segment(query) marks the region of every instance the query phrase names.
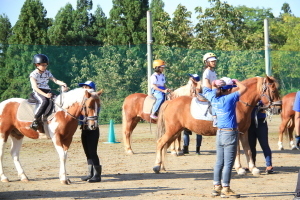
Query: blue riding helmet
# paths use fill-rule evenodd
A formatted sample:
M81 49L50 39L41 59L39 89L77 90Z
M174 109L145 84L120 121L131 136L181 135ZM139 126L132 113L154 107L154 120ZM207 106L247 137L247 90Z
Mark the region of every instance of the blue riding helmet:
M200 80L200 76L199 78L198 74L188 74L189 76L193 78L196 82L199 82Z
M79 83L78 86L81 87L85 85L89 86L90 87L95 90L96 90L96 86L94 82L92 81L87 81L84 83Z

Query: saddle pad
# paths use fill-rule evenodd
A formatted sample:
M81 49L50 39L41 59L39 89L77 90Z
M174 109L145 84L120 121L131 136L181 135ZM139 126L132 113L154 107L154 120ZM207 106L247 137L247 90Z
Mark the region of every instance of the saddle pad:
M210 103L208 102L204 102L200 101L195 97L194 97L191 102L191 106L190 107L191 111L191 115L196 119L202 120L213 121L213 117L212 116L209 112L208 110Z
M144 101L143 108L143 112L147 114L150 114L152 110L153 104L155 103L156 99L155 97L151 96L148 95L145 99Z
M31 104L26 101L28 100L23 100L20 104L17 111L17 119L20 121L32 122L34 119L34 114L35 104Z

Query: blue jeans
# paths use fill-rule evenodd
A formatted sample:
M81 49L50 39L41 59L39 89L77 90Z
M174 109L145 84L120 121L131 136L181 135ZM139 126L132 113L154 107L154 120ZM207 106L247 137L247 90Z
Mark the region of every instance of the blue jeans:
M257 153L256 148L257 140L258 140L263 151L266 163L266 166L272 166L272 155L271 150L269 146L268 139L268 127L267 122L264 123L265 118L261 119L258 119L258 127L256 128L255 120L253 119L251 120L251 124L248 130L248 136L249 144L252 154L252 158L255 164L256 160L256 155Z
M214 169L214 179L213 184L216 185L221 185L221 179L222 181L222 186L228 187L230 186L230 182L232 170L234 163L237 151L238 133L237 131L227 131L219 130L217 131L216 140L216 146L217 154L216 159L217 157L216 163Z
M189 146L190 139L189 135L190 135L193 133L189 130L184 130L183 138L184 144L184 146ZM196 147L200 147L202 143L202 135L200 135L196 134Z
M152 114L155 114L159 109L161 105L165 100L165 93L162 92L157 90L153 90L152 95L153 93L153 95L156 99L156 100L153 106L152 110Z

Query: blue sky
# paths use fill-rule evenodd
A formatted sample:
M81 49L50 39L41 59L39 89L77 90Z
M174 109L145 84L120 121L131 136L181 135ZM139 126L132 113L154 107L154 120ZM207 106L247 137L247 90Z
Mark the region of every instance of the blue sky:
M271 8L273 13L276 17L280 14L282 5L287 2L290 5L292 12L295 16L300 17L300 0L226 0L226 2L234 6L243 5L254 8ZM210 5L207 0L164 0L165 6L165 11L169 13L171 17L176 8L179 4L186 6L188 10L192 12L192 21L195 22L196 20L196 16L194 12L194 8L198 6L202 6L204 8L209 7ZM0 14L6 14L11 22L12 26L15 24L18 19L20 12L25 0L0 0ZM54 18L60 8L65 6L68 2L72 4L75 9L77 0L41 0L44 6L47 11L47 17ZM97 5L101 6L107 17L109 17L109 12L112 7L112 0L93 0L94 5L93 8L95 9Z

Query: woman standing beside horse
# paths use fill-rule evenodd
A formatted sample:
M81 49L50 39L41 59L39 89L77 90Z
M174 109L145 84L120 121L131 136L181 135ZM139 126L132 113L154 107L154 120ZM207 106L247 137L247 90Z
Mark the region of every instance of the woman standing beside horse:
M240 196L230 189L230 184L231 174L237 152L238 136L236 113L236 104L239 100L239 98L242 94L246 92L246 86L236 80L232 80L229 78L225 77L221 79L227 84L225 86L221 86L214 83L213 87L217 87L216 91L212 90L208 92L207 96L212 96L211 104L216 113L218 119L217 124L218 131L217 129L216 141L217 159L214 169L214 181L213 179L214 188L212 194L213 196L230 197L234 197L239 198ZM235 87L238 86L238 91L231 93L233 87Z

